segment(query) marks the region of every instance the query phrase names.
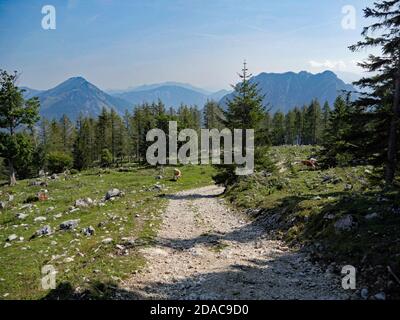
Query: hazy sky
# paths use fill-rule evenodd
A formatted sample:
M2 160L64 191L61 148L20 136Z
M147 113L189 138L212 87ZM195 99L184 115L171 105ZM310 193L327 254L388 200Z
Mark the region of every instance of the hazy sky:
M103 89L121 89L141 84L168 81L184 82L210 89L227 88L238 80L236 73L240 68L245 58L252 73L308 70L314 73L327 69L344 72L361 73L355 62L366 56L366 52L354 54L346 48L360 39L360 32L366 22L362 17L362 9L373 1L366 0L164 0L0 0L0 69L22 71L21 84L38 89L47 89L73 76L82 76ZM53 5L56 10L56 30L46 30L42 29L42 9L43 5ZM356 29L343 29L342 24L343 15L342 8L347 5L354 6L357 14Z

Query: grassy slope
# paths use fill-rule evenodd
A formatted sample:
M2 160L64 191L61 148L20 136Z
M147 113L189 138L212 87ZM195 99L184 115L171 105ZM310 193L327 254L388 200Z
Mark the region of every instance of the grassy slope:
M358 272L358 289L362 284L369 287L371 293L384 291L394 298L399 298L399 284L387 269L388 265L396 274L400 275L400 198L397 191L385 192L368 184L371 168L362 167L334 168L327 170L310 170L299 164L292 164L299 160L305 160L317 151L311 147L278 147L271 150L271 155L279 171L268 177L259 175L244 179L227 193L227 197L237 206L243 208L260 208L259 214L279 237L289 242L310 248L315 258L328 264L335 263L331 266L336 272L340 272L342 266L349 264L355 266ZM350 213L357 223L357 227L348 232L337 232L334 227L335 221ZM381 217L369 220L364 216L375 212ZM326 175L335 178L330 182L322 183ZM279 217L279 222L274 226L270 217Z
M26 199L36 194L41 188L28 186L28 181L20 181L15 188L1 187L0 200L8 200L8 194L14 194L14 200L10 202L5 210L0 211L0 299L35 299L44 297L49 293L40 288L41 268L47 264L54 265L57 271L57 284L68 283L71 287L85 289L89 284L115 282L132 274L144 264L144 258L138 254L138 248L151 242L160 221L160 214L167 201L160 196L160 192L148 190L156 183L155 177L159 173L154 169L131 169L127 172L118 172L118 170L103 170L95 169L57 180L48 180L49 201L35 202L33 209L20 209ZM184 177L178 183L169 180L172 176L172 168L167 168L161 183L167 187L166 193L212 184L213 168L205 166L187 166L181 168ZM72 213L67 213L77 199L88 197L99 201L110 188L118 188L126 193L125 197L107 203L104 207L95 206ZM81 219L79 226L75 231L58 231L60 222L72 219ZM28 240L42 225L48 225L57 230L53 235ZM136 245L128 249L127 253L115 248L124 236L135 239ZM13 241L10 247L5 248L5 241L10 234L15 234L19 237L24 237L23 241ZM95 236L87 237L81 233L81 229L92 225L96 230ZM16 213L29 213L28 219L21 221L16 218ZM44 222L34 222L34 217L44 216L48 219ZM113 238L113 243L106 245L101 243L102 239ZM67 257L73 258L73 262L64 262ZM50 212L45 211L51 207L56 207ZM61 213L62 217L57 218L53 216Z

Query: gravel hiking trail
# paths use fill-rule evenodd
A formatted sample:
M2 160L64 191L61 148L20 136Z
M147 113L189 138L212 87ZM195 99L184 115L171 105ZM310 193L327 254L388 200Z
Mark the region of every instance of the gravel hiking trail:
M306 255L290 248L282 242L270 239L265 227L257 220L250 220L243 214L230 210L219 196L223 191L223 187L209 186L182 192L169 196L169 204L162 217L163 221L154 245L140 250L148 262L143 270L121 284L123 289L136 299L172 299L176 300L257 299L348 299L348 294L341 288L341 279L311 263Z

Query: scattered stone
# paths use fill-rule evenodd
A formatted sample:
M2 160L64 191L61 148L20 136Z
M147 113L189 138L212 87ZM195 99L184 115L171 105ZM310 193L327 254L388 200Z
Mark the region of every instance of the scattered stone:
M2 201L0 201L0 209L2 210L6 208L6 202Z
M103 242L101 243L105 244L109 244L113 242L113 239L111 238L107 238L101 241Z
M69 263L74 261L74 258L72 257L68 257L64 259L64 261L65 263Z
M50 207L46 209L46 213L48 213L56 209L54 208L56 207L51 206L53 207Z
M376 212L369 214L365 216L365 219L368 220L372 220L380 217L379 216Z
M162 185L158 183L154 185L150 188L150 191L161 191L165 188L164 185Z
M250 216L255 217L259 215L262 211L262 208L249 208L251 209L247 209L245 213Z
M364 289L361 289L360 295L362 299L367 300L369 296L369 290L366 288L362 288Z
M331 220L335 219L335 215L331 213L327 213L324 215L324 219L327 220Z
M159 175L154 178L157 180L162 180L163 178L163 176L161 175Z
M88 227L83 229L82 228L82 233L86 236L93 236L95 233L95 229L91 226Z
M8 242L10 242L15 240L19 237L15 234L13 234L9 236L6 240Z
M5 242L4 248L10 247L11 245L8 241L6 244Z
M50 226L48 225L46 225L36 231L35 234L35 236L40 237L40 236L49 235L52 233L52 230Z
M26 219L28 216L28 214L21 213L17 213L16 216L17 219L22 220Z
M46 174L44 170L40 170L38 174L39 178L40 176L41 178L46 176Z
M42 216L38 217L37 216L34 220L34 222L43 222L47 220L47 218Z
M75 220L72 220L66 221L60 224L60 229L63 230L71 230L75 229L78 225L80 221L79 219Z
M346 191L349 191L353 189L353 186L350 184L346 184L344 188Z
M375 299L378 300L386 300L386 294L383 292L379 292L381 293L378 293L375 295L374 296Z
M58 179L58 175L56 174L52 174L50 178L53 180L54 180Z
M106 202L107 201L112 199L118 197L122 196L123 193L118 189L115 188L110 190L106 193L105 198Z
M47 187L48 185L48 183L44 181L31 181L29 185L34 187L36 186Z
M90 198L86 198L84 199L79 199L75 201L75 207L89 207L89 206L93 205L93 200Z
M135 239L131 238L123 237L121 240L122 243L125 247L134 246L136 243Z
M356 224L353 217L350 215L345 215L345 216L338 220L334 225L336 231L338 232L345 231L349 231L353 229L353 228Z
M11 202L14 200L14 195L10 194L8 196L8 201Z

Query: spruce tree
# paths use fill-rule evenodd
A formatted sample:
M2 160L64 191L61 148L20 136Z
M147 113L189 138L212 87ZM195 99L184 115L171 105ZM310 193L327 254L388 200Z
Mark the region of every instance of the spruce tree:
M355 83L362 88L367 89L361 96L356 103L356 108L360 109L358 113L370 114L362 118L371 120L370 124L364 123L364 127L370 129L369 134L382 137L387 136L380 154L386 153L386 159L383 164L385 165L385 181L389 186L393 183L398 163L399 145L400 99L400 0L376 1L372 7L367 7L364 11L365 18L372 18L376 20L374 23L364 29L362 33L364 39L349 48L353 51L366 48L378 47L381 53L378 55L370 55L368 59L360 64L365 70L372 73L371 77L366 77Z
M252 75L248 73L247 65L244 61L242 72L239 76L241 81L237 84L232 86L234 90L233 97L227 101L227 109L224 113L224 125L233 132L234 129L242 129L242 153L245 153L246 147L246 129L254 129L255 133L255 139L254 143L255 149L255 153L254 158L256 167L264 168L267 164L267 154L268 140L265 136L265 132L262 128L262 124L266 113L265 108L263 104L264 96L260 94L257 83L250 81ZM227 185L235 183L239 177L235 175L236 165L225 165L220 167L220 172L214 179L219 183L223 183Z
M204 107L203 112L203 117L204 127L208 129L215 129L213 128L220 130L224 127L223 123L224 115L223 117L223 112L221 108L218 104L218 103L212 100L208 100Z
M334 103L334 108L330 114L327 127L324 133L323 146L321 153L321 161L325 166L330 167L338 165L346 165L349 159L347 155L349 147L348 136L351 129L350 117L350 107L347 101L342 96L338 96Z

